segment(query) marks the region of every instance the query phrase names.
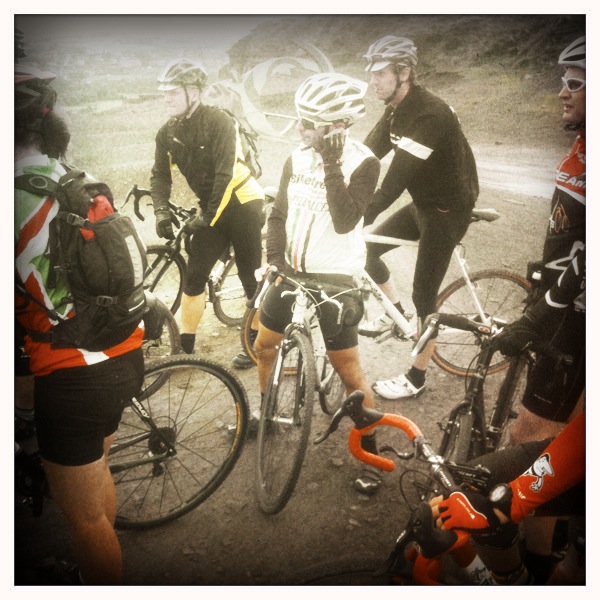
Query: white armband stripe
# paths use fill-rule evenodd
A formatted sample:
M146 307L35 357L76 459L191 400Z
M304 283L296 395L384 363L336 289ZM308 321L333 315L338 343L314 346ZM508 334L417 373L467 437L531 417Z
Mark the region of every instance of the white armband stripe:
M550 290L548 290L545 295L545 298L546 302L550 307L563 309L567 307L569 305L567 304L563 304L555 302L552 300L550 294Z
M394 140L394 144L399 148L406 151L411 154L418 158L423 160L427 160L434 150L411 139L406 137L403 137L398 140Z

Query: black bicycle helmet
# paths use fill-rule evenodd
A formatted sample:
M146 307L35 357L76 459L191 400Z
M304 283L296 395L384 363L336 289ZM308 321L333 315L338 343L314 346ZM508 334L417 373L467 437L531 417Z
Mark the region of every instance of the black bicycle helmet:
M158 78L159 86L159 91L169 91L179 87L192 86L202 89L205 85L208 77L206 72L202 66L186 59L175 59L169 63Z
M56 92L51 85L56 76L50 72L46 72L31 66L20 64L15 64L15 112L28 112L33 115L42 116L54 108L57 96Z
M368 48L367 52L363 57L367 62L366 71L378 71L391 64L414 68L417 64L417 49L412 40L402 37L389 35L381 38L375 42Z
M298 117L308 119L316 123L320 122L330 124L341 122L352 124L366 114L363 98L368 88L367 83L339 73L318 73L307 78L298 89L295 95L295 101Z
M564 49L561 53L558 60L558 64L565 67L578 67L585 70L586 68L586 36L581 36Z

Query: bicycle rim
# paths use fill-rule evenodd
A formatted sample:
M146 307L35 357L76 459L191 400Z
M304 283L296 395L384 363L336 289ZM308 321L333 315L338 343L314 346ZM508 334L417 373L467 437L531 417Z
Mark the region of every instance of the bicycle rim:
M109 465L116 485L117 499L116 527L124 529L146 528L171 521L189 512L209 497L223 482L234 466L240 455L248 420L248 409L245 391L238 379L219 365L198 358L175 356L149 361L146 366L144 385L137 397L154 425L154 429L140 417L130 404L126 407L109 454ZM165 440L174 447L175 455L168 456Z
M309 438L315 391L315 369L311 346L305 335L294 331L282 342L265 395L258 432L256 476L256 487L259 504L264 513L275 514L284 508L293 492L300 473Z
M239 277L236 263L232 255L227 263L224 270L221 278L217 283L209 282L211 289L211 300L213 304L213 309L216 316L223 324L230 326L236 326L241 325L246 309L246 304L247 298L241 281Z
M470 279L476 289L476 293L486 316L504 320L507 324L516 321L523 313L530 285L526 279L514 273L497 270L485 270L470 275ZM450 373L462 376L469 375L469 367L480 349L478 338L473 333L449 328L441 328L437 337L433 359L438 366ZM452 283L441 292L437 301L436 312L462 315L478 321L479 317L464 280L460 279ZM508 367L509 360L498 352L487 373L494 374Z
M510 429L517 416L526 388L529 369L529 361L526 356L522 355L512 358L498 394L497 402L490 416L488 436L488 451L495 451L510 445Z
M242 348L255 364L259 361L254 347L254 341L256 337L257 330L253 330L252 324L258 309L254 307L250 308L247 308L243 316L240 335Z
M174 317L165 304L159 301L165 320L160 337L156 339L144 339L143 348L145 359L152 359L182 353L180 333L176 321Z
M145 275L144 288L154 293L156 297L166 304L170 311L175 315L179 307L181 300L186 263L182 255L174 253L173 249L162 245L149 245L147 249L148 268Z

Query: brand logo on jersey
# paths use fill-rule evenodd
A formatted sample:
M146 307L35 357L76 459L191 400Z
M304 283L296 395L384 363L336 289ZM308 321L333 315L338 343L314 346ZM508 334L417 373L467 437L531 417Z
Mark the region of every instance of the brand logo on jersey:
M326 189L324 181L320 179L313 177L308 177L301 173L299 174L293 174L290 179L290 183L296 183L304 185L313 187L317 189Z
M539 492L543 486L545 475L554 476L554 471L550 459L550 455L544 452L524 474L532 476L537 479L531 484L530 489L535 492Z
M561 204L557 204L550 218L550 230L555 233L565 232L569 230L569 218L563 205Z

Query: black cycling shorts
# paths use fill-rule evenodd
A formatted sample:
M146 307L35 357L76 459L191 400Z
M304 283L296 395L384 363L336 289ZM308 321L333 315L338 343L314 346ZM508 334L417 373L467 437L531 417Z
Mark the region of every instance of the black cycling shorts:
M354 283L352 277L343 275L322 274L313 274L305 276L292 276L312 290L311 285L316 282L321 286L328 296L333 297L344 305L341 320L339 309L331 303L325 302L317 307L316 312L327 350L343 350L356 347L358 343L358 330L357 326L363 314L363 303L359 292L354 289ZM295 296L282 296L282 292L295 290L290 284L283 283L278 285L272 284L261 303L260 318L261 323L270 330L283 334L286 327L290 323L292 315L292 306L295 300ZM340 294L340 288L346 288L352 291ZM315 295L319 298L319 292L315 290Z
M40 454L46 460L65 466L83 466L99 460L103 455L104 439L117 431L124 406L141 389L144 373L144 365L142 348L94 365L57 370L47 375L35 378L35 423Z

